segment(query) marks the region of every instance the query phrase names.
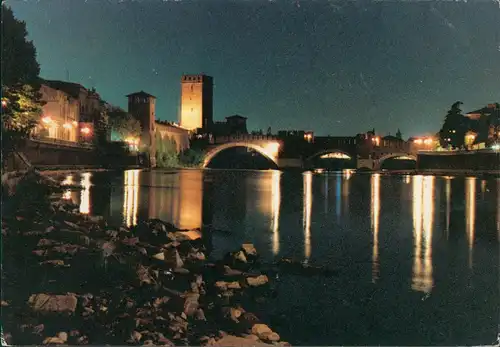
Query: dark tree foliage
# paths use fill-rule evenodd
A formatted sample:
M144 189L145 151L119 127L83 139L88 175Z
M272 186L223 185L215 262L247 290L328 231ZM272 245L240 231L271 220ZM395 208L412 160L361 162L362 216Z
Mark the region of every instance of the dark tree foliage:
M467 120L467 118L462 115L462 111L460 108L461 103L463 102L457 101L451 107L446 116L442 127L439 133L440 143L442 147L462 148L465 144L465 135L469 127Z
M2 2L2 54L1 59L2 99L2 148L4 152L3 160L9 152L18 148L29 135L38 122L41 114L42 101L39 91L39 66L36 60L36 51L32 42L26 39L27 33L25 23L16 19L11 9Z
M17 20L14 15L11 9L2 2L2 46L1 69L2 86L6 85L11 86L22 84L28 84L33 85L38 83L38 77L40 70L39 64L36 60L36 50L32 42L27 40L27 32L25 22Z
M140 122L137 120L130 114L118 108L109 111L108 114L109 120L109 124L110 128L118 134L123 140L129 137L139 137L141 134L141 129Z

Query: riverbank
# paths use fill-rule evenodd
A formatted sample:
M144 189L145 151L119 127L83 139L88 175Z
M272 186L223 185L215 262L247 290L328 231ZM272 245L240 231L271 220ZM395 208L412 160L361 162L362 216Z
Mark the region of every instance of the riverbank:
M131 228L109 226L102 217L79 215L77 206L57 199L36 204L28 203L2 217L3 256L2 327L3 337L8 344L19 345L61 344L78 345L208 345L213 346L288 345L281 337L257 317L243 308L252 303L265 302L272 292L268 277L261 267L256 249L250 244L245 244L238 250L226 255L223 260L209 261L211 246L210 234L195 230L182 231L167 223L157 220L143 221Z

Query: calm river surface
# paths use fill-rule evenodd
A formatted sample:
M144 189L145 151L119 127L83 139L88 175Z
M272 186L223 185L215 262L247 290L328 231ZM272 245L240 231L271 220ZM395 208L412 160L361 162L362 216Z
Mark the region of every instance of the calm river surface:
M500 300L499 289L500 179L492 178L387 175L354 173L348 171L336 173L284 173L277 171L250 171L192 170L143 172L132 170L122 173L84 173L60 178L67 182L80 182L86 188L81 192L66 192L65 197L79 203L81 212L105 215L115 222L131 225L144 218L159 218L170 222L181 228L198 228L205 224L222 231L213 233L214 257L236 249L242 242L253 242L263 258L288 257L339 268L339 276L309 278L283 274L274 280L279 294L262 308L272 327L294 345L422 345L492 344L497 338Z

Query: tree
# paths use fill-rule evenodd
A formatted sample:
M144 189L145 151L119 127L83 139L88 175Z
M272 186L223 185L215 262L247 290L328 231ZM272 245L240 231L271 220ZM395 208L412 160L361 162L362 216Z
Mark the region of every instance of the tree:
M11 9L2 2L2 54L1 58L2 88L2 150L8 155L11 151L15 151L30 134L39 121L43 104L39 90L40 86L38 75L40 70L36 58L36 51L32 42L26 39L27 32L25 23L16 19Z
M402 139L402 134L399 128L398 129L396 133L396 138L400 139L401 141Z
M445 148L450 145L454 148L462 148L465 144L465 134L468 129L467 119L462 115L461 111L460 106L463 102L457 101L451 107L446 116L442 127L439 133L440 143L441 147Z
M155 136L156 144L156 151L155 155L157 167L170 168L178 167L179 163L179 159L177 151L177 146L174 140L169 137L162 138L158 131Z
M204 157L204 153L202 150L194 148L190 148L185 150L179 155L179 161L181 165L191 167L200 167L203 163Z
M10 86L30 84L31 85L38 83L38 78L40 70L39 64L36 60L36 50L32 42L27 40L27 32L25 22L17 20L14 15L11 9L5 5L2 0L2 52L1 63L2 85Z
M117 134L121 139L125 139L131 137L140 137L141 133L141 129L140 122L133 117L132 115L118 108L115 108L108 112L109 120L109 125L112 131L117 133Z

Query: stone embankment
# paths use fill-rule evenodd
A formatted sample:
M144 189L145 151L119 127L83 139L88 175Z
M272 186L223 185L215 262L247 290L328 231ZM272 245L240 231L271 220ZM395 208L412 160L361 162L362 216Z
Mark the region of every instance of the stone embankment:
M31 205L29 211L12 213L2 219L3 257L2 282L3 286L2 309L2 343L21 345L162 345L242 346L267 345L286 346L279 334L242 306L245 301L269 293L269 277L258 269L259 257L253 245L247 244L217 262L207 260L211 246L199 230L181 231L160 220L143 221L133 228L109 227L102 218L80 215L76 206L60 201L54 201L39 208Z

